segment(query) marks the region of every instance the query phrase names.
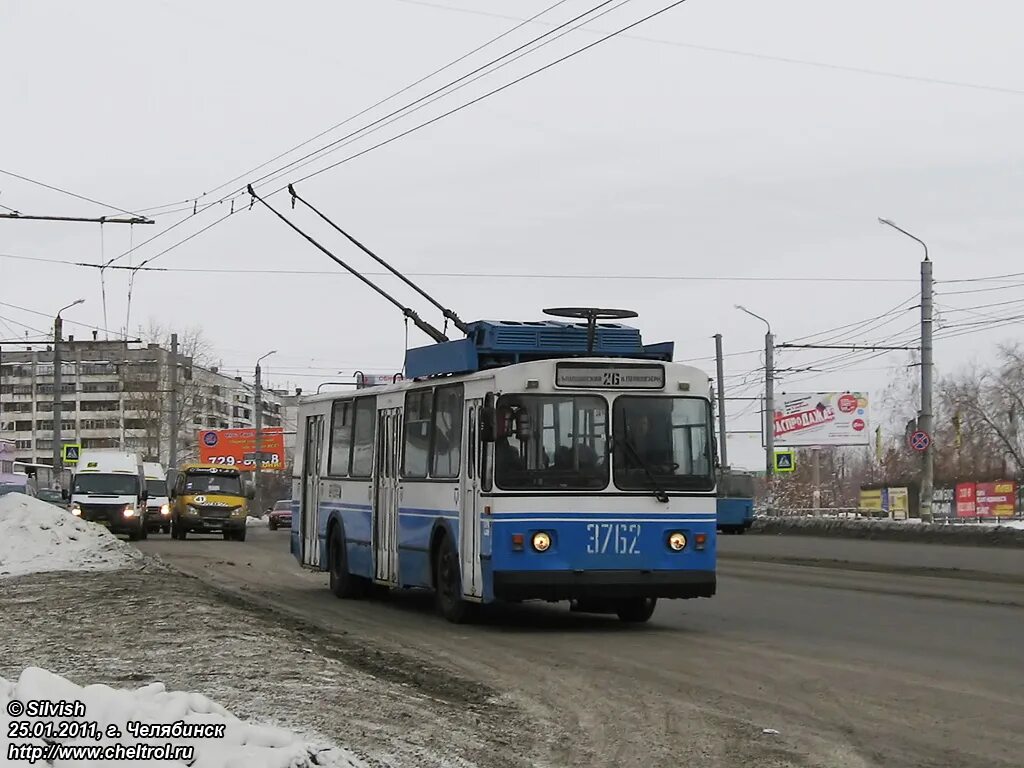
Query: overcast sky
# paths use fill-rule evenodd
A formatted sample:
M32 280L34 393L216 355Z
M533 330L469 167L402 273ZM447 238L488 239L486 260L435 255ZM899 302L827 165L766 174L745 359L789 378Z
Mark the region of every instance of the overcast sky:
M537 319L546 305L600 305L635 309L646 341L675 340L678 359L707 357L719 331L730 354L762 347L764 326L733 308L738 302L769 318L780 343L882 314L906 299L907 313L886 317L847 340L913 343L920 246L875 220L884 215L928 241L940 282L1020 272L1024 62L1019 36L1024 8L1009 0L864 0L856 4L800 0L690 0L673 10L473 106L299 184L299 191L402 270L430 274L416 279L467 319ZM4 75L0 167L130 211L187 200L149 227L0 221L0 302L42 312L42 316L0 304L0 340L48 327L53 311L81 296L88 302L67 312L68 333L88 335L70 322L105 325L98 270L8 258L104 262L188 217L117 264L139 264L230 212L230 202L201 206L388 113L552 28L528 24L455 67L258 172L245 172L353 115L552 5L553 0L331 0L291 2L4 2L0 6L0 61ZM201 326L228 369L250 377L256 357L277 348L265 364L274 384L313 388L342 372L400 370L406 336L401 315L261 208L243 210L154 260L154 268L239 270L232 273L138 272L128 333L153 320L178 329ZM994 356L997 344L1019 335L1019 327L955 326L1019 313L1024 291L1018 280L937 285L945 332L975 331L937 343L937 373ZM264 194L419 124L601 37L578 30L397 122L258 189ZM837 359L827 374L789 374L781 390L882 390L905 355ZM27 214L115 216L116 212L0 174L0 204ZM668 4L668 0L631 0L587 28L610 32ZM125 329L128 274L107 272L107 328ZM758 395L757 353L727 359L733 395ZM304 211L293 217L356 267L370 269L367 258ZM729 441L734 465L761 466L760 438L737 436ZM558 25L599 2L566 0L539 20ZM731 429L758 428L754 404L733 403ZM828 353L780 352L779 368L804 368ZM742 277L843 278L849 282L711 280ZM323 275L245 274L246 269L317 270ZM508 274L574 275L577 279L516 279ZM284 193L269 200L293 216ZM433 322L441 321L420 301L414 306ZM410 328L411 346L426 339Z

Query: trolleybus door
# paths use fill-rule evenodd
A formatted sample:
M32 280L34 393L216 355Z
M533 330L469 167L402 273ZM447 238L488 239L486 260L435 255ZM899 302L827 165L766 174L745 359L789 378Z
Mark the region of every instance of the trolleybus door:
M479 422L482 399L471 399L466 401L463 422L465 426L463 439L460 499L460 554L463 592L466 597L483 597L480 552L480 503Z
M319 526L319 506L321 461L323 453L322 449L324 433L324 416L318 415L307 417L305 432L305 443L303 455L303 474L301 522L301 533L303 550L302 563L315 566L320 566L320 549L318 536Z
M402 412L400 408L381 410L378 415L376 454L374 464L373 537L374 541L375 580L391 584L397 584L398 568L398 550L397 546L398 516L400 502L399 473L399 461L401 447Z

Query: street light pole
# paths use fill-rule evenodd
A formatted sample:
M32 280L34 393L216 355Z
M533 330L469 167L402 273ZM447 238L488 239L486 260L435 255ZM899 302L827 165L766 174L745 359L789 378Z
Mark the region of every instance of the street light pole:
M62 367L61 349L62 337L62 323L61 312L83 303L85 298L77 300L57 311L54 319L53 382L54 391L53 400L52 462L54 481L59 483L62 466Z
M767 331L765 337L765 404L764 423L766 474L769 481L769 489L774 470L774 450L775 446L774 435L774 339L769 321L741 305L735 305L736 308L766 324Z
M256 509L259 514L262 509L262 497L261 480L262 458L262 396L261 361L277 352L273 350L257 359L255 367L255 380L254 403L255 414L254 418L255 424L255 463L254 478Z
M898 226L890 220L879 217L879 222L896 230L919 243L924 248L924 256L920 268L921 300L921 339L920 343L921 361L921 398L918 422L918 429L926 433L934 440L933 425L933 273L927 245L923 240ZM932 509L934 478L934 456L933 447L930 442L922 454L921 486L919 496L919 514L922 522L930 522L932 518Z

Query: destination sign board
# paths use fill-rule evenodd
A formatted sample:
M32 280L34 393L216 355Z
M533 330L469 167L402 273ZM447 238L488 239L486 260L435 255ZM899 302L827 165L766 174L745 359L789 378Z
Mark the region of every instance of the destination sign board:
M555 386L571 388L622 389L663 389L665 385L665 374L663 366L657 365L602 365L586 363L557 363Z

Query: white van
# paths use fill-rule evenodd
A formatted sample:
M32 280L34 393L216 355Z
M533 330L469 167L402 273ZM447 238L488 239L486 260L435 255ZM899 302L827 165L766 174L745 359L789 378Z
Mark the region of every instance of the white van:
M70 509L72 514L110 529L112 533L126 535L132 540L146 538L145 510L147 493L142 463L138 454L109 450L82 450L71 484Z
M144 462L143 466L147 493L146 512L146 527L148 532L160 532L169 533L171 519L168 492L167 474L162 465L155 462Z

